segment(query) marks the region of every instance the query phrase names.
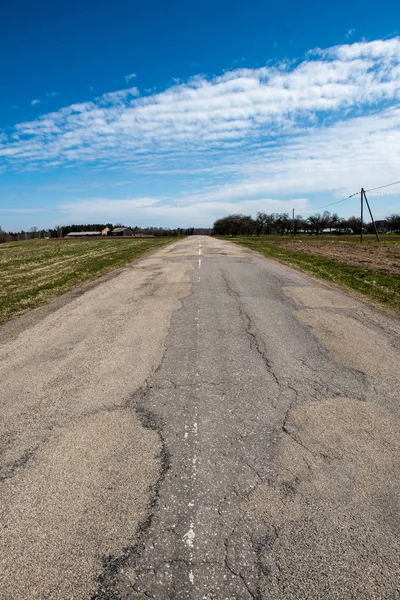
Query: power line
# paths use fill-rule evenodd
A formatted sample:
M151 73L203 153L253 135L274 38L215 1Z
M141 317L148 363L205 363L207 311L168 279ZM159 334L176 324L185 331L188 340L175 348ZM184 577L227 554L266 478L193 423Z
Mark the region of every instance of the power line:
M400 195L400 191L396 191L398 192L380 192L376 194L373 195L376 196L381 197L383 196L387 197L388 196L398 196Z
M310 210L300 210L299 212L307 213L311 213L315 211L330 207L343 202L354 197L359 195L360 192L356 192L342 199L332 203L322 206L314 208ZM400 184L400 180L394 182L366 190L364 192L371 192L379 190L398 184ZM390 193L385 194L385 192L379 195L399 195L400 192L396 192Z
M301 211L300 209L300 212L309 212L309 213L329 207L343 202L349 199L359 195L359 191L348 196L347 197L334 202L327 205L322 206L314 208L310 210L305 210Z
M325 205L316 209L317 210L338 204L347 200L353 197L358 196L359 192L356 192L340 200L327 205Z
M384 185L378 187L367 189L369 190L365 190L365 192L369 192L374 191L395 185L400 183L400 180L398 181Z

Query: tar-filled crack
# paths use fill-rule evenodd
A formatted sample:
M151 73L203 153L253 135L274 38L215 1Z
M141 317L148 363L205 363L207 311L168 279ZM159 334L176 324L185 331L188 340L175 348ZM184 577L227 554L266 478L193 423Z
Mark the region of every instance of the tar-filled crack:
M284 429L288 416L294 405L298 403L299 399L299 393L297 389L288 382L287 378L279 378L274 371L271 363L267 356L267 352L264 341L254 332L254 327L251 318L244 310L241 303L239 294L232 288L227 278L225 273L222 272L222 277L225 283L228 294L236 300L238 306L240 318L241 318L245 325L245 331L250 340L250 348L256 350L261 357L269 374L273 377L278 387L278 395L276 401L271 401L275 409L278 405L281 397L285 389L290 390L295 395L289 402L283 421L282 429Z
M272 376L279 388L282 384L274 371L271 363L267 355L267 352L264 341L254 332L254 325L248 313L244 310L240 300L240 296L231 286L227 278L226 274L222 271L222 277L225 283L228 295L233 298L234 298L238 306L239 314L240 317L245 326L245 331L250 343L250 349L255 351L259 354L263 361L269 374Z
M239 579L242 583L246 591L249 595L252 600L261 600L262 597L259 589L253 591L250 587L244 576L239 572L235 570L229 562L228 554L229 550L229 539L224 539L224 545L225 551L224 562L225 568L235 577Z
M165 385L153 384L149 386L151 389L160 390L174 389L197 388L202 385L208 385L218 387L225 386L228 382L217 382L205 380L200 379L194 383L177 383L171 380L165 380L171 385ZM229 381L230 385L234 386L238 386L240 384L233 382Z
M253 557L253 572L246 574L231 561L228 550L237 544L237 526L245 518L240 508L243 499L261 485L272 485L267 477L249 460L244 463L254 475L251 490L244 493L233 485L226 498L218 504L217 513L226 537L224 543L225 551L215 560L201 560L192 556L187 558L170 556L170 560L160 555L160 561L152 561L152 566L143 564L144 546L159 502L160 490L169 468L169 456L163 434L163 424L157 416L144 408L146 395L153 391L186 389L189 395L193 389L203 386L224 386L228 382L208 381L200 375L195 383L181 383L174 378L160 378L163 361L155 373L146 383L145 387L132 397L125 407L135 409L143 425L157 431L162 442L161 471L146 518L135 533L136 543L123 549L119 555L103 557L103 570L98 580L98 587L91 600L121 600L126 597L143 599L155 597L145 583L147 577L156 580L165 573L165 565L183 565L189 570L193 568L200 569L209 565L218 565L233 577L240 593L254 600L261 600L264 596L261 585L267 576L265 554L273 551L273 546L279 535L278 529L270 524L255 540L249 536L247 541ZM263 341L255 331L255 327L249 315L245 312L238 294L233 290L223 273L227 293L236 301L240 318L251 350L258 353L278 390L278 399L286 392L285 399L289 401L289 406L283 420L283 428L293 404L299 402L299 395L295 387L284 377L279 378L274 372ZM169 590L164 590L169 598L174 598L182 592L180 578L171 581ZM136 583L128 583L129 593L126 587L127 581L124 574L126 567L135 571ZM240 514L239 520L230 523L232 516L232 499ZM295 489L282 489L283 493L287 495L295 493ZM180 537L172 528L169 534Z
M292 433L288 428L286 423L289 415L289 410L283 423L282 428L283 433L287 435L296 443L312 455L319 458L323 458L326 461L331 462L331 457L327 454L320 451L315 450L311 449L307 446Z
M155 414L148 410L141 404L139 398L143 402L146 396L147 390L147 383L145 387L138 391L129 402L130 405L134 404L134 408L143 426L157 432L161 441L161 451L159 456L160 462L160 472L149 507L147 516L138 527L135 533L138 540L134 545L125 547L118 556L111 555L103 557L102 562L102 572L98 578L98 586L96 592L91 596L91 600L121 600L121 596L118 588L118 582L119 575L126 565L137 564L144 549L143 539L152 523L155 508L158 502L161 486L170 467L170 457L168 452L163 434L163 423ZM141 591L142 597L152 597L145 592Z
M252 465L248 462L245 462L246 466L255 474L259 481L263 482L263 484L265 480L257 469Z

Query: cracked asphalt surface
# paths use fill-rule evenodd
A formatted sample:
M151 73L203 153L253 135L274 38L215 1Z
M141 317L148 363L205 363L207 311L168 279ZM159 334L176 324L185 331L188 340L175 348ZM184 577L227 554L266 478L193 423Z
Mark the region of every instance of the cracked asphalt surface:
M200 236L187 238L150 256L39 319L15 320L13 328L0 328L2 393L0 516L4 534L1 538L0 598L6 600L38 598L103 600L152 599L229 600L364 600L400 598L400 534L399 319L347 294L228 242Z

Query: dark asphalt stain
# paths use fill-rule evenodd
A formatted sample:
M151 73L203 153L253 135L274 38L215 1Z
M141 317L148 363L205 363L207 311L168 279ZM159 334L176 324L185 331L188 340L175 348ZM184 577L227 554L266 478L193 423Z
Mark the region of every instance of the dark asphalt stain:
M35 454L37 448L32 448L25 451L18 459L11 463L6 464L0 471L0 482L4 481L12 477L21 469L27 465L30 460Z
M120 575L124 568L128 563L131 565L137 563L144 546L144 538L148 530L151 526L154 510L157 504L162 483L170 466L170 458L163 435L163 424L157 416L140 403L146 400L146 387L136 393L128 402L128 406L132 407L135 411L144 427L157 432L161 441L161 451L159 456L157 457L160 462L160 467L159 476L154 489L151 501L146 518L142 521L137 529L134 533L134 538L138 540L134 545L125 547L117 556L113 555L104 556L101 560L101 573L98 578L98 586L96 592L91 596L91 600L123 600L120 588ZM139 600L141 596L134 596Z

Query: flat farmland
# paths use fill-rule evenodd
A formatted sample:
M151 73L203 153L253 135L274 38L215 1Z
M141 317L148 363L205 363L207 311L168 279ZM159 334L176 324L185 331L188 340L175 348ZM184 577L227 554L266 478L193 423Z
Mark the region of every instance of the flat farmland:
M390 275L400 275L400 244L398 243L350 243L347 241L317 241L309 242L305 240L298 240L294 239L283 243L281 247L291 251L319 256L334 260L350 266L355 266Z
M365 243L360 244L356 235L349 239L334 238L330 236L289 238L262 236L258 237L242 237L232 239L237 243L248 247L268 257L276 259L291 266L310 272L316 276L351 288L374 300L400 311L400 236L391 236L380 243L372 241L372 236L367 236Z
M0 324L63 293L85 282L94 280L98 277L139 257L149 251L177 240L173 238L131 238L125 239L106 238L102 239L38 240L11 243L0 245Z

